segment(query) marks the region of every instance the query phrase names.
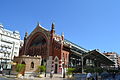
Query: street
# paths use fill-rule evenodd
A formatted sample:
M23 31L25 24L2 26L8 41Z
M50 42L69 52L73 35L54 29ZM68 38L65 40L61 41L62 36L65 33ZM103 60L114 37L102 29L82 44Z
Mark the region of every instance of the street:
M14 80L16 79L5 78L1 77L3 78L0 78L0 80Z

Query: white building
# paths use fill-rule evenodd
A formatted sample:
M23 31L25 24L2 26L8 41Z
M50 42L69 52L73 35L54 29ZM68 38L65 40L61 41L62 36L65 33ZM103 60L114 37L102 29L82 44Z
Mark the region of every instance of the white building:
M20 35L18 31L11 31L7 30L3 27L4 26L0 24L0 64L1 62L0 68L2 66L5 70L7 67L7 69L11 68L10 62L13 60L14 56L18 56L19 54L20 40Z
M115 62L114 67L117 68L119 67L118 60L118 54L114 52L106 52L108 53L104 53L108 58L114 62Z

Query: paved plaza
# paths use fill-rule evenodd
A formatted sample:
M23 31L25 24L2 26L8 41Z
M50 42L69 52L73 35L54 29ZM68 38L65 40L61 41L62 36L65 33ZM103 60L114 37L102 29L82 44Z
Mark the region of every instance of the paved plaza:
M0 80L70 80L72 79L62 78L62 75L58 74L54 74L53 78L50 78L49 74L47 74L47 76L42 78L36 77L31 77L33 76L29 77L26 77L16 78L16 76L10 75L6 75L4 76L0 75ZM72 80L74 80L73 78Z
M53 78L50 78L49 74L47 74L47 77L40 78L36 77L27 77L29 78L24 77L20 78L16 78L15 76L11 75L6 75L4 76L0 75L0 80L86 80L86 76L84 75L75 74L74 78L70 79L66 78L62 78L62 75L58 74L54 74ZM114 78L111 76L106 77L108 78L101 79L101 78L97 80L100 80L120 80L120 75L116 75L115 78L116 79L112 79Z

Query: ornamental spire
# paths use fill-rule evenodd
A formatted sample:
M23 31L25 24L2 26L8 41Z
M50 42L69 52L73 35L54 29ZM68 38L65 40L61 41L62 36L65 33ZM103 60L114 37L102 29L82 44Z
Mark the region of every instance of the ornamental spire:
M41 27L40 23L38 21L37 24L37 28L38 26Z
M24 40L26 40L28 36L28 32L26 32L25 35Z
M53 22L51 28L51 33L52 35L55 34L55 26Z
M56 29L55 28L55 24L53 22L52 24L52 30Z
M63 31L61 35L62 39L63 41L64 39L64 33Z

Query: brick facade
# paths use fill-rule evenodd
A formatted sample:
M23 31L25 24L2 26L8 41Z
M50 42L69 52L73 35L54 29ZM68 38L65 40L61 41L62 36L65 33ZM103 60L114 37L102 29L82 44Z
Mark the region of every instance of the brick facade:
M21 50L20 52L20 56L24 55L35 56L41 56L43 61L44 60L45 60L47 64L46 63L47 71L47 72L51 72L49 71L54 70L56 74L57 73L62 73L63 64L64 64L66 69L68 67L69 57L69 51L65 49L64 45L63 44L64 40L64 36L63 34L60 36L55 33L55 29L54 29L55 27L53 23L50 31L49 31L44 28L39 24L38 24L36 28L31 32L29 36L28 35L27 33L25 36L24 41L24 45ZM30 69L26 69L26 71L31 71Z

